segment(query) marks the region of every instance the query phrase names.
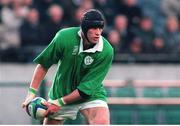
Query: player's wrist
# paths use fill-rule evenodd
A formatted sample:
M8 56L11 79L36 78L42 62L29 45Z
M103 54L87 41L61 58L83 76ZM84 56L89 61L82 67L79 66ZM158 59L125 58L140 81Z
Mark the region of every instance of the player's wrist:
M28 93L24 102L23 101L23 106L25 106L29 103L35 98L37 90L30 88L29 87Z
M50 98L49 102L58 106L65 106L66 104L64 100L62 99L64 98L58 98L60 99L52 100Z
M37 89L31 87L28 89L28 93L34 95L32 94L36 95L37 91Z
M66 103L63 98L59 98L58 101L58 102L61 106L65 106L66 104Z

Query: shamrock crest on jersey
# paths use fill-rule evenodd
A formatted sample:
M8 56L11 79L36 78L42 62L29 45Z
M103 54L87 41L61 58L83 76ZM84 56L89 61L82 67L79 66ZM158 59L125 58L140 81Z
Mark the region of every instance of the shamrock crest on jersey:
M90 56L86 56L84 59L84 61L85 65L89 65L93 63L94 59Z

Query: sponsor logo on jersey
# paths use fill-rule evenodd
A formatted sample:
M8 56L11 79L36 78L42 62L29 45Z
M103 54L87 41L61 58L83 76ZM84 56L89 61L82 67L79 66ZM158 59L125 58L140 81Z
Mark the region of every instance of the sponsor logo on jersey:
M87 55L84 59L84 61L85 65L89 65L93 63L94 59L92 57L88 56Z
M78 50L79 46L74 46L73 50L72 55L76 55L78 52Z

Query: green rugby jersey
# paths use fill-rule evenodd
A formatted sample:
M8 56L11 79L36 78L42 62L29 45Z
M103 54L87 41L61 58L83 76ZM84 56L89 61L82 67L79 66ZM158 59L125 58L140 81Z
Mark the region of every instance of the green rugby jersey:
M49 97L54 100L64 96L71 93L73 90L78 89L91 97L87 100L89 101L99 99L106 101L106 92L103 86L102 82L106 75L112 63L113 55L113 49L107 40L101 36L99 42L92 48L87 50L83 50L83 46L80 32L80 27L71 27L73 28L68 28L60 30L56 35L48 46L43 50L41 54L34 59L34 62L42 65L43 67L48 69L51 65L59 63L56 74L54 78L52 86L49 92Z

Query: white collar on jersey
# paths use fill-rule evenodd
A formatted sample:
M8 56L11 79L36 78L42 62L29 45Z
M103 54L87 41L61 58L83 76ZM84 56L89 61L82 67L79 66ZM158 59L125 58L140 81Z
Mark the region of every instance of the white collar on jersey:
M81 39L79 49L79 53L83 52L87 52L94 53L97 51L101 52L103 49L103 41L102 36L100 36L99 41L94 47L86 50L83 50L83 40L81 34L82 30L80 30L78 31L78 35L79 35Z

